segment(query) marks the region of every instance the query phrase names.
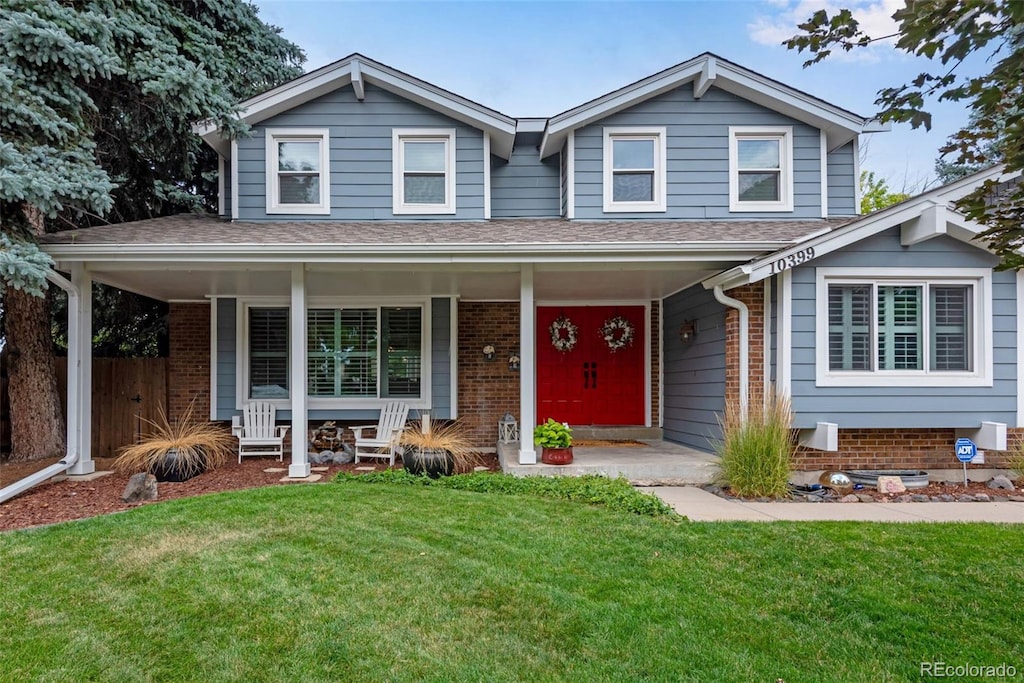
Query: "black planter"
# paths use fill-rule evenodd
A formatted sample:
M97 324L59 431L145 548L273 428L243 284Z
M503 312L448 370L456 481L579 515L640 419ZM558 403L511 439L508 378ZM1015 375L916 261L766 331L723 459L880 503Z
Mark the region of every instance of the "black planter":
M450 452L443 450L425 450L406 448L402 456L403 465L405 470L415 475L425 474L432 478L436 478L453 474L455 467L455 458Z
M181 482L186 481L205 471L206 467L204 462L201 467L187 467L179 457L177 451L171 450L157 463L151 467L150 471L155 477L158 482Z

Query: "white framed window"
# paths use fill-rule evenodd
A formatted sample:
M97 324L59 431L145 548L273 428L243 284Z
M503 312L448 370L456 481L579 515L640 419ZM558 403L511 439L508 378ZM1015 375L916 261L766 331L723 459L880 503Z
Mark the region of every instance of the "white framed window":
M455 154L456 146L456 129L393 129L393 214L456 214Z
M819 268L817 272L816 305L816 381L822 386L992 386L992 364L991 271L979 269L899 269Z
M267 128L266 133L266 210L268 214L330 214L329 140L331 135L329 129L298 128Z
M414 407L429 407L430 393L428 321L430 313L427 302L398 302L376 305L363 302L342 303L326 299L310 299L307 309L307 394L311 408L347 408L376 407L387 400L402 399ZM239 305L238 389L239 404L252 400L271 401L286 407L291 392L289 332L289 307L279 300L255 299Z
M666 175L666 128L606 127L603 131L603 203L605 212L664 212L666 208L667 180Z
M794 206L793 189L793 136L791 127L731 126L729 130L729 187L731 212L773 212L792 211Z

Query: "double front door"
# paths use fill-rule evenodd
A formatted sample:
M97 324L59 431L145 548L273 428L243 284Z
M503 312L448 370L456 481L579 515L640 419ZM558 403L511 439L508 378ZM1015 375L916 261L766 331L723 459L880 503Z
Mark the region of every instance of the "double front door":
M555 306L537 308L537 420L542 423L549 418L575 425L645 425L645 310L643 306Z

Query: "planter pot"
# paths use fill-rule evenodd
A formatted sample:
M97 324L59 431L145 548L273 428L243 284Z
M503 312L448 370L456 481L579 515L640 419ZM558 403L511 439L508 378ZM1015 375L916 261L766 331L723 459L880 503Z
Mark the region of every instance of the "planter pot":
M455 467L455 458L450 452L440 449L420 449L406 448L402 456L403 465L405 470L415 475L425 474L432 478L436 478L453 474Z
M542 463L553 465L567 465L573 463L573 457L572 446L564 448L556 448L542 447L542 455L541 459Z
M150 471L155 477L158 482L181 482L186 481L206 470L205 463L200 467L188 467L179 457L177 451L171 450L164 457L150 468Z

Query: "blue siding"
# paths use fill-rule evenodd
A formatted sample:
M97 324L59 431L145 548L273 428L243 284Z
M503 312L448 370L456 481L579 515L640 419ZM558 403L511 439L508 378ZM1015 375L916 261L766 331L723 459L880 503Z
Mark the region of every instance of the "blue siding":
M433 298L431 306L432 310L431 331L431 381L432 401L431 418L447 419L451 417L451 374L452 370L451 357L451 307L449 298Z
M559 215L564 217L567 215L568 199L568 179L567 164L568 160L567 149L567 143L563 143L562 147L559 153L559 160L560 206L560 211Z
M394 128L438 127L456 128L456 214L419 216L402 214L398 219L405 220L420 218L442 220L483 218L483 137L480 131L377 87L367 86L363 103L356 100L352 88L343 88L296 107L253 127L252 136L238 140L239 200L240 220L354 220L395 219L392 210L392 132ZM277 214L266 215L265 129L274 127L291 127L330 128L331 214L318 216Z
M953 270L957 268L991 268L998 260L986 252L946 237L937 238L909 247L902 247L899 242L899 228L894 228L793 271L792 397L797 427L811 427L818 421L836 422L843 428L882 428L971 427L986 419L1015 425L1017 392L1015 275L1011 272L994 272L992 281L993 343L993 387L817 387L815 377L815 284L817 267L932 267Z
M821 218L821 150L819 130L716 88L712 88L699 100L694 100L691 85L687 84L578 130L575 134L575 219L611 218L678 219ZM730 125L784 125L793 127L794 169L794 211L765 213L745 212L729 213L729 196L728 129ZM667 126L667 212L603 214L603 130L604 126Z
M217 385L216 406L217 420L230 420L237 413L235 409L237 398L236 350L236 319L237 303L235 299L218 298L217 302L216 341L217 345L216 352L217 363L216 368Z
M511 158L508 162L492 156L491 185L491 214L493 218L542 217L557 217L559 213L559 156L553 155L544 161L540 160L536 144L521 144L522 134L517 139Z
M224 217L230 217L232 212L232 187L231 164L230 159L226 159L224 165L225 172L224 185L224 195L225 199L224 204Z
M859 181L855 177L854 144L851 142L827 154L828 192L828 212L830 216L844 216L855 215L859 209L856 205L856 186Z
M663 310L664 405L663 428L665 439L707 451L713 450L714 444L722 436L718 418L725 406L725 307L715 301L712 293L698 285L665 299ZM679 339L678 330L685 320L696 320L698 332L693 343L685 344Z

